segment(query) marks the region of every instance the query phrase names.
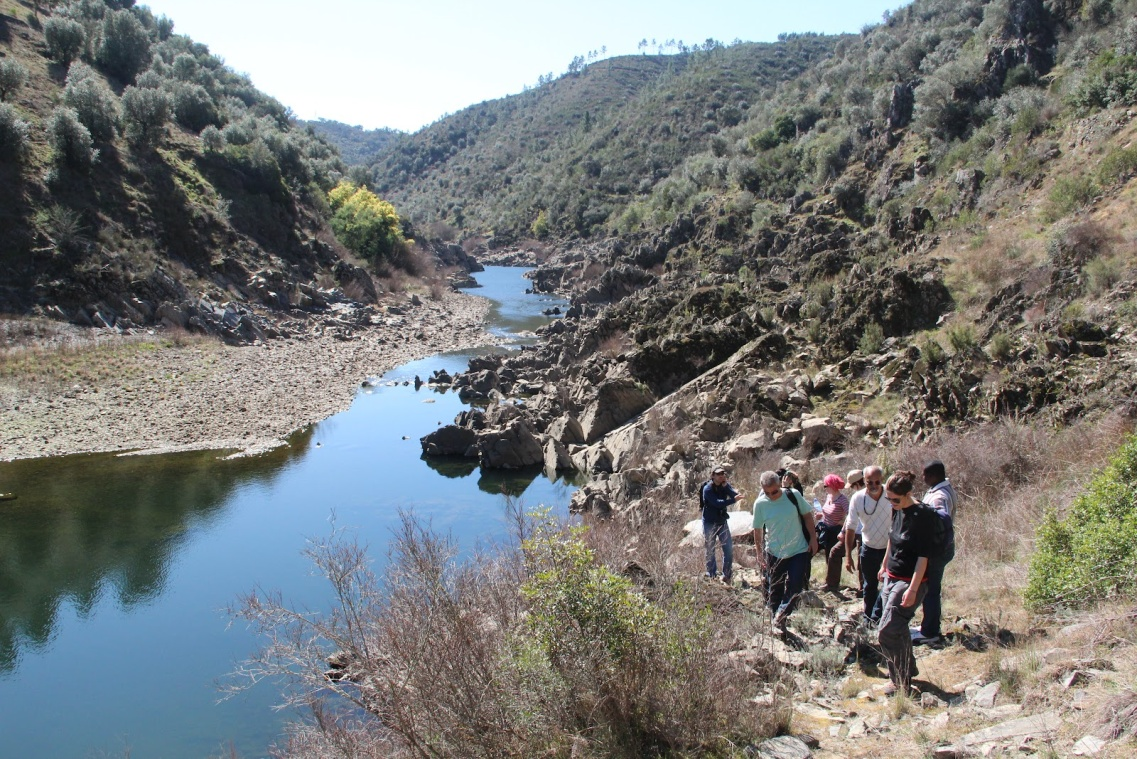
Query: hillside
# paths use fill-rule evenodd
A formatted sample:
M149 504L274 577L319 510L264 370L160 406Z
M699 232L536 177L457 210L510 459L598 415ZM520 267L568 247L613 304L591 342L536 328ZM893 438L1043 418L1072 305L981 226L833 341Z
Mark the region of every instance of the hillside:
M369 165L374 162L375 157L386 150L406 134L397 130L386 128L366 130L359 126L348 125L333 120L319 119L314 121L297 121L298 126L311 129L337 147L341 157L348 166L360 166Z
M587 236L604 230L635 197L643 195L690 155L720 143L719 133L743 120L755 104L771 96L778 84L801 74L811 64L831 53L838 39L804 34L773 44L706 45L704 49L679 55L622 56L600 61L521 94L473 106L418 131L379 158L372 170L374 186L422 227L444 222L470 234L492 234L507 240L526 236L542 211L555 235Z
M294 308L299 315L319 313L331 301L345 296L373 302L379 294L369 272L358 265L328 230L326 193L346 169L335 148L311 129L294 125L287 107L254 88L246 76L233 72L204 45L176 32L173 22L131 2L76 0L47 9L40 3L0 0L0 312L14 315L41 315L81 324L121 329L162 324L219 334L236 343L278 335L277 321Z

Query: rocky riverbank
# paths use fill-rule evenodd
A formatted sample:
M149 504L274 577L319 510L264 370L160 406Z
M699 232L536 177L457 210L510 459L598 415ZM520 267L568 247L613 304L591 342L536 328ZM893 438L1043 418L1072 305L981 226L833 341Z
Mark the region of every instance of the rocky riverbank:
M241 346L226 345L216 339L154 330L124 335L109 331L6 321L0 335L0 460L104 451L164 452L188 449L231 449L252 453L280 445L290 433L348 408L362 379L382 374L400 364L434 354L488 344L496 339L483 330L489 300L447 291L437 300L406 298L376 306L347 305L330 313L283 320L278 331L283 337Z

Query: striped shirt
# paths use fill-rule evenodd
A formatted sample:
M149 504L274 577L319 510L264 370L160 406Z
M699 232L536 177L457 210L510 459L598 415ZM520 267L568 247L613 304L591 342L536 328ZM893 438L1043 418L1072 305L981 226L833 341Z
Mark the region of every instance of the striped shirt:
M882 491L879 499L873 499L864 488L853 495L844 529L857 531L860 527L863 545L870 548L882 550L887 547L892 521L892 508Z
M849 499L842 493L838 493L835 498L832 494L827 495L826 501L822 510L822 521L826 524L832 526L840 526L845 522L849 507Z

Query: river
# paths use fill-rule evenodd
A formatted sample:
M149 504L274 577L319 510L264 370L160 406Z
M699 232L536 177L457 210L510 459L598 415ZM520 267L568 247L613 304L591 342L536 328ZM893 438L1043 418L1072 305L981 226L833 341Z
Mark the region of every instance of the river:
M300 607L327 608L328 588L302 554L309 538L328 537L333 527L351 530L368 545L379 570L400 510L408 510L469 548L479 540L501 537L505 531L503 491L529 506L544 504L564 512L576 486L562 479L552 480L537 471L483 474L474 463L423 461L419 438L467 407L454 394L404 383L437 370L462 371L472 354L440 355L399 367L359 392L351 408L293 436L287 446L261 456L226 460L216 450L153 456L87 455L0 463L0 490L17 492L17 501L0 502L0 757L132 757L264 756L292 713L272 711L281 694L271 682L222 702L218 685L260 643L249 631L231 621L227 608L253 589L282 590L285 599ZM525 293L524 269L489 267L475 277L483 287L472 292L493 300L489 328L515 345L534 341L527 333L550 320L541 311L564 301Z

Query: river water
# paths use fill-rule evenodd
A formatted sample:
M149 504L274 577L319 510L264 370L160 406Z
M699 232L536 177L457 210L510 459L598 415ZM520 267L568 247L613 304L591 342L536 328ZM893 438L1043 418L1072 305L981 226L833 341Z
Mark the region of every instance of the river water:
M369 545L378 570L401 508L431 522L436 530L452 533L464 548L505 534L505 491L529 507L544 504L565 512L575 486L536 472L482 473L472 462L424 462L418 439L467 407L455 395L401 384L437 369L463 371L471 354L440 355L399 367L357 395L350 409L293 436L288 446L258 457L224 460L214 451L152 456L87 455L0 463L0 491L16 491L19 500L0 503L0 758L49 757L156 757L263 756L292 713L272 711L281 695L273 683L262 683L237 697L220 702L219 684L260 642L225 611L253 589L277 590L295 607L327 608L328 590L302 553L308 539L328 537L334 527L351 530ZM490 267L475 277L483 287L472 292L495 301L489 328L516 345L534 341L523 334L550 320L540 312L563 301L527 293L523 268Z

